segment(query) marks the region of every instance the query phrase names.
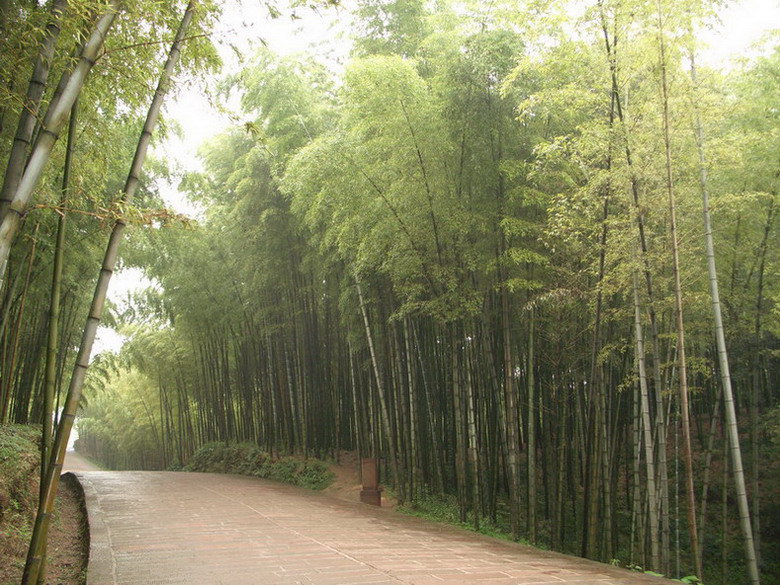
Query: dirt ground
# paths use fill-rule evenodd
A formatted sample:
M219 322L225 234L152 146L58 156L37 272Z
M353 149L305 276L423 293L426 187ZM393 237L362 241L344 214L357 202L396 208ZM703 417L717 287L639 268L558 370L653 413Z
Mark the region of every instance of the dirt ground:
M86 576L85 571L89 545L80 487L72 476L65 476L60 484L55 515L50 528L49 543L49 558L46 585L84 585ZM13 545L7 543L7 548L0 555L0 585L17 585L21 582L28 541L26 537L15 539Z

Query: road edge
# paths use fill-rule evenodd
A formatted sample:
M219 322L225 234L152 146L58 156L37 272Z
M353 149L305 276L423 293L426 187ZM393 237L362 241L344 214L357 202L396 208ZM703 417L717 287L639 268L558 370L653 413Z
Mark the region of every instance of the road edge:
M116 585L115 572L115 561L111 544L111 536L97 492L93 484L89 478L89 474L95 472L71 472L81 486L84 494L84 501L87 514L87 532L89 543L89 551L86 572L87 570L86 585Z

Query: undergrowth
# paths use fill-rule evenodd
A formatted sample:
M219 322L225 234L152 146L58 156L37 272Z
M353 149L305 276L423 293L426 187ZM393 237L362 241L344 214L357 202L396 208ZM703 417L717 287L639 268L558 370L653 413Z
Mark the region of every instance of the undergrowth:
M403 513L459 527L491 537L507 540L512 539L508 524L500 521L495 522L488 518L481 518L479 522L479 529L475 528L471 511L467 515L467 522L461 522L456 495L450 494L436 494L427 489L422 489L417 492L412 500L402 505L398 509ZM520 539L520 543L529 544L526 540Z
M38 463L39 428L16 425L0 425L0 582L4 582L7 576L4 568L12 571L18 568L19 558L24 558L32 527L33 516L36 503Z
M329 486L334 481L334 476L325 462L315 459L305 459L290 456L275 458L255 445L243 443L239 444L215 443L204 444L192 457L184 469L190 471L225 473L232 473L270 479L315 490L321 490Z

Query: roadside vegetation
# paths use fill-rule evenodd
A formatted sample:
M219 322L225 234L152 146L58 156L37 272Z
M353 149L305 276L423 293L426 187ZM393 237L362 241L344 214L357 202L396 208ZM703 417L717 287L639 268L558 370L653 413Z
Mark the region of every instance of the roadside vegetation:
M20 583L30 540L38 500L40 453L40 427L23 425L0 425L0 585L16 585ZM46 583L60 585L85 585L89 538L81 488L73 476L66 475L59 492L50 534L49 545L50 552Z
M0 425L0 583L11 583L10 578L17 570L20 575L29 542L37 499L39 455L39 446L40 430L35 427L19 425Z
M324 490L334 481L334 475L329 469L327 464L320 460L289 456L275 457L251 444L226 444L213 442L205 445L194 454L183 470L188 471L240 474L273 480L315 490Z

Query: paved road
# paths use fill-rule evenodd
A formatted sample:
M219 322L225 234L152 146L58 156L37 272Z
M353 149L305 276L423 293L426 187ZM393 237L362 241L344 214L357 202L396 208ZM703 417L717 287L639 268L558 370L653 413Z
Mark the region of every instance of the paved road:
M215 585L399 585L444 585L467 584L494 585L623 585L666 584L671 582L572 557L568 557L494 539L361 504L345 501L293 487L248 477L194 473L77 471L85 491L91 531L91 549L87 585L153 585L162 584Z
M101 468L74 450L66 451L66 456L63 465L62 472L95 471L100 470Z

